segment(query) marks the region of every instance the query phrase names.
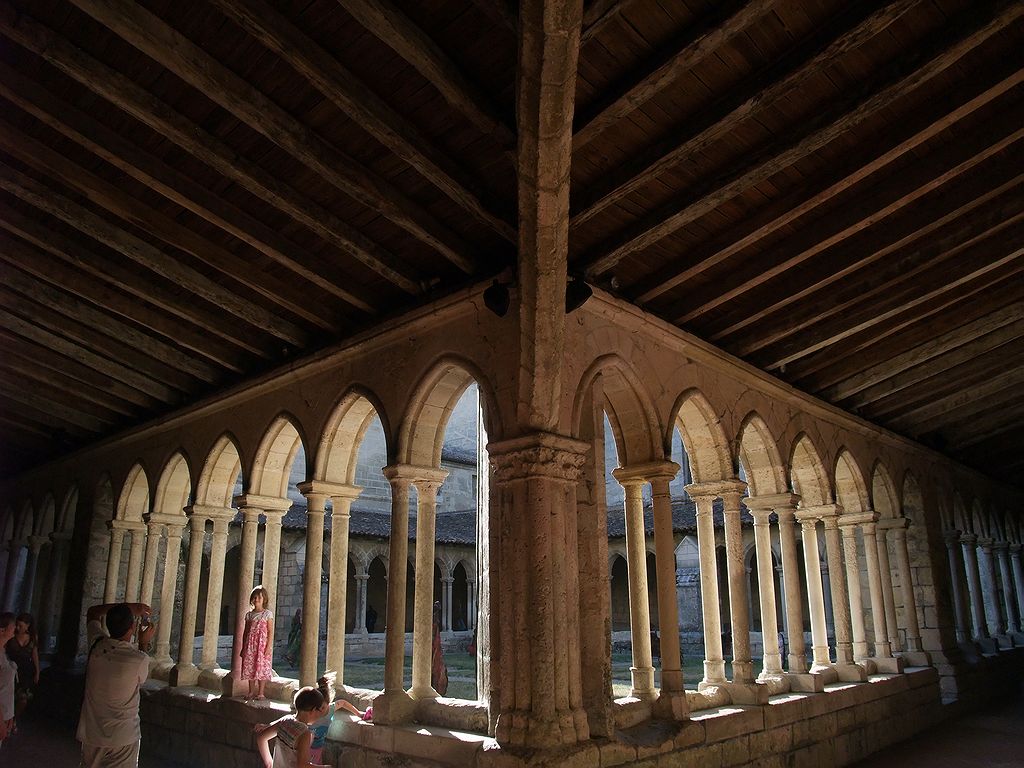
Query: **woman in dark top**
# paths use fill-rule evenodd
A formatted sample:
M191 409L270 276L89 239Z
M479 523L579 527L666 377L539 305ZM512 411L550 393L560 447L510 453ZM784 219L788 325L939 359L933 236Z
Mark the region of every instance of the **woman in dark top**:
M5 649L9 658L17 666L18 676L15 698L15 715L20 715L25 709L33 694L39 678L40 673L37 637L33 617L28 612L17 615L15 626L15 634L7 643Z

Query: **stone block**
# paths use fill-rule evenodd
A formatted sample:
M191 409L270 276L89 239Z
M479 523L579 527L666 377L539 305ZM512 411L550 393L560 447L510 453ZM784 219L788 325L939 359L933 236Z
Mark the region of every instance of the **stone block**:
M791 725L767 727L764 730L749 736L749 747L750 759L757 759L776 754L786 753L792 748L793 738L793 730Z
M731 766L744 765L750 761L749 736L740 736L740 737L726 740L721 743L721 760L720 765L724 768L730 768Z
M764 709L764 717L765 727L769 729L794 722L801 719L811 716L812 708L812 700L823 694L791 693L773 697Z
M819 742L798 750L792 754L791 768L833 768L836 764L834 757L834 752L831 742Z
M637 760L637 750L635 746L617 741L609 741L599 746L599 765L603 768L620 765Z
M706 732L702 722L691 719L683 722L674 739L674 746L676 750L687 749L704 744L706 740Z
M697 713L691 716L692 720L703 724L705 732L705 742L709 744L764 729L764 720L763 707L745 707L733 706L719 708Z
M836 712L837 724L837 731L841 734L854 730L858 725L856 709L851 706L840 710Z
M705 768L720 765L722 761L721 742L667 754L660 757L657 763L658 768Z

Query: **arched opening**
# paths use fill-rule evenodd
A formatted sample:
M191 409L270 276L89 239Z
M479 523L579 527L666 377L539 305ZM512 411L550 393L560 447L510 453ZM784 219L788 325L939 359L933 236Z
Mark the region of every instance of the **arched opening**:
M611 624L613 633L628 632L630 628L629 601L629 591L626 561L624 557L617 555L613 559L610 574L611 595L610 599L611 609Z
M472 618L468 616L469 598L469 582L466 569L461 561L455 565L452 575L453 580L452 584L451 629L456 632L466 632L472 627Z
M387 571L381 557L375 557L371 562L368 570L367 593L367 614L366 625L369 633L380 633L384 631L383 619L386 615L387 593Z

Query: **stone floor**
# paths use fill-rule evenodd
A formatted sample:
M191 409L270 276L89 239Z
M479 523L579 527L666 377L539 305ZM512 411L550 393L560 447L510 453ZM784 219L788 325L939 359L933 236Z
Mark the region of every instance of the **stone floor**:
M857 764L857 768L1024 768L1024 698L1019 698L1015 702L974 714L952 723L945 723L915 738L887 749ZM78 746L70 726L48 720L41 714L23 718L18 734L0 749L0 766L21 766L44 765L48 768L75 768L78 764ZM163 762L150 757L140 762L140 768L166 768ZM253 766L259 762L254 753Z

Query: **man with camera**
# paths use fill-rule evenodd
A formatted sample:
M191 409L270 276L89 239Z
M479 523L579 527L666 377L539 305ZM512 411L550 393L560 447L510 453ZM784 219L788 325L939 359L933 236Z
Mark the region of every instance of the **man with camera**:
M117 603L92 606L87 613L87 630L89 649L86 667L85 694L76 737L82 744L81 768L137 768L141 736L139 711L140 687L148 677L150 658L147 653L156 628L149 605L141 603Z

